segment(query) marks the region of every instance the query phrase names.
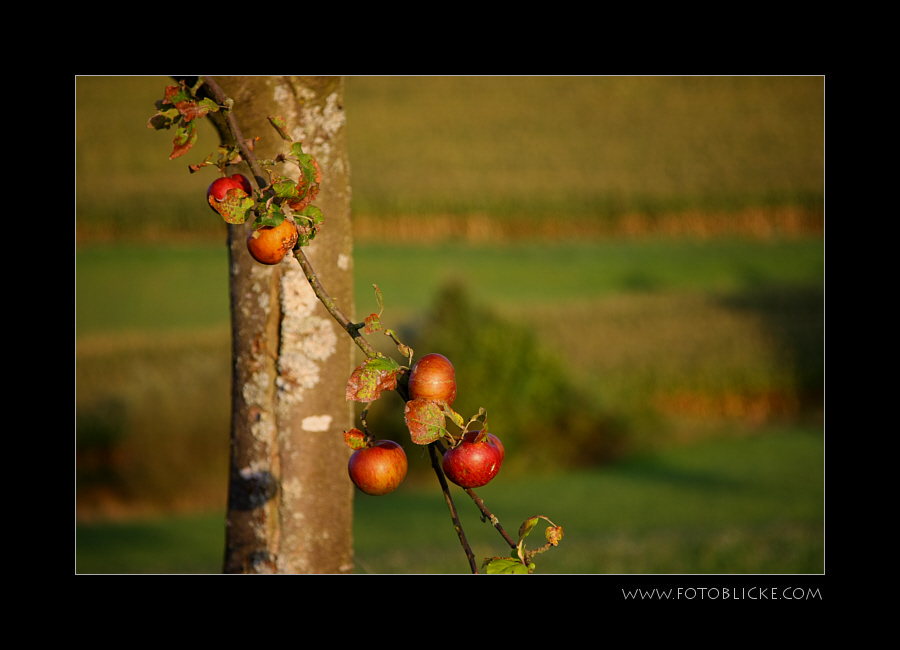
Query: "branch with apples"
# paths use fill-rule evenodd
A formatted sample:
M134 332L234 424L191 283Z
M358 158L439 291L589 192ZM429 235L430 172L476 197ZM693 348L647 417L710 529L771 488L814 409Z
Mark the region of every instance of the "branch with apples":
M323 176L314 157L303 151L302 143L293 141L283 118L274 115L267 119L284 141L284 149L272 159L259 159L253 149L254 139L245 139L234 116L234 103L210 77L199 77L190 85L183 80L166 88L164 98L156 103L157 112L147 123L152 129L176 129L171 160L190 152L197 139L197 120L220 111L235 144L220 147L217 161L211 153L202 163L188 166L191 174L207 166L217 166L220 176L207 188L207 204L229 224L240 224L254 220L246 238L249 253L259 264L279 265L289 254L299 263L317 298L367 357L353 372L346 386L346 399L364 404L359 427L344 432L344 441L353 451L348 464L349 478L362 493L379 497L393 492L406 476L409 462L402 446L392 440L378 440L368 429L367 412L385 391L397 393L405 403L405 422L413 444L426 446L457 533L473 574L480 570L461 525L447 480L463 489L478 507L483 521L490 521L509 547L510 555L484 559L480 567L488 573L533 573L535 556L558 545L564 530L542 515L531 517L520 526L517 540L510 536L474 490L496 479L506 455L501 439L489 431L485 408L467 419L452 408L458 390L452 361L434 352L414 360L414 351L380 322L385 307L380 289L374 285L379 312L353 323L329 297L304 251L326 222L323 213L314 205ZM365 338L380 331L395 343L404 363L379 353ZM525 539L543 518L549 525L545 530L546 543L537 549L525 550ZM228 167L241 162L249 164L256 187L242 174L228 174ZM294 165L300 173L296 181L275 171L279 165Z

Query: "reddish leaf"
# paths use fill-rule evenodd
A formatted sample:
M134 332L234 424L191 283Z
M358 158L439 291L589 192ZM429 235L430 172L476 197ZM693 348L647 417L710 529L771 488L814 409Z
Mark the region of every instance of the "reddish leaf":
M380 320L377 314L372 313L365 318L365 331L368 335L376 332L382 329L382 324L381 326Z
M186 121L190 121L205 117L210 111L210 107L208 103L199 103L196 101L191 100L176 103L175 105Z
M370 358L365 361L353 371L347 385L346 394L346 400L357 401L367 403L377 400L383 390L395 390L397 382L397 374L401 367L391 358Z
M545 536L548 542L553 546L557 546L559 542L563 536L563 530L562 526L554 526L548 527L545 531Z
M276 130L282 139L286 141L291 141L290 137L287 133L287 124L285 118L278 116L269 116L267 119Z
M425 445L435 441L447 433L445 426L445 417L440 405L423 398L408 401L405 408L405 419L412 441L416 444Z
M188 122L186 126L178 128L175 135L173 152L169 158L170 160L184 155L193 145L197 139L197 134L194 122Z
M171 85L165 87L165 100L167 103L174 104L175 102L188 97L187 93L183 91L183 86Z
M358 429L354 428L344 432L345 443L352 449L357 450L366 447L366 435Z

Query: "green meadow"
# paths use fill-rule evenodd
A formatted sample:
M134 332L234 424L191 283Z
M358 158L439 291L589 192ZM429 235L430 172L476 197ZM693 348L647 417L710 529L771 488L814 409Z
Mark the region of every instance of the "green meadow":
M347 79L345 105L354 194L356 317L377 311L373 282L385 296L384 320L420 352L441 351L451 356L470 394L459 393L462 410L486 406L509 451L500 478L479 492L510 530L535 513L546 515L565 528L563 544L538 558L540 573L822 573L824 566L824 83L820 78L362 78ZM76 400L76 571L83 573L207 573L221 570L229 425L230 343L225 227L198 198L209 180L167 159L172 136L145 128L167 79L163 77L85 77L76 82L75 396ZM354 537L358 573L465 573L468 569L427 461L408 450L411 475L390 498L357 497ZM477 557L502 553L502 541L461 493L458 502ZM398 400L369 415L386 437L402 440L402 410ZM201 152L214 147L211 131L201 131Z
M536 557L537 573L644 574L815 574L824 572L824 441L819 429L773 429L764 435L707 442L665 453L642 455L616 465L537 479L498 480L478 491L512 534L525 518L544 513L565 529L562 545ZM354 526L356 574L413 573L468 573L469 568L455 535L439 490L404 484L390 498L356 497ZM220 512L197 515L84 524L77 527L76 568L81 573L218 573L221 569L224 544L224 523ZM504 553L504 543L464 494L454 488L461 521L478 560ZM526 540L541 544L542 525Z

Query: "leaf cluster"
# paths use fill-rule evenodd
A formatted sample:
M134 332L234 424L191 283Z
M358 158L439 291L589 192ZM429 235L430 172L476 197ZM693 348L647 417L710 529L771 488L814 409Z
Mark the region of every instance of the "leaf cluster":
M219 110L219 105L213 100L209 98L198 98L197 92L203 81L198 79L194 86L190 86L182 79L178 85L166 86L164 98L156 102L157 113L148 120L148 127L156 130L176 128L173 151L169 158L170 160L186 154L194 145L198 137L197 128L197 120Z
M379 311L371 313L357 326L369 334L383 330L397 345L399 350L411 364L402 366L394 360L383 356L368 358L353 371L346 387L346 400L365 403L369 405L381 397L382 392L395 390L400 379L411 369L413 350L401 341L394 330L384 328L381 319L384 309L383 297L378 285L374 285ZM465 432L481 418L481 429L487 431L487 416L484 408L479 408L478 413L467 421L447 404L420 397L405 400L405 422L412 442L418 445L427 445L443 438L455 445ZM453 436L447 429L446 422L448 418L461 430L459 436Z
M308 246L320 230L324 222L324 216L320 208L311 204L318 196L321 180L321 170L314 156L303 151L302 143L293 141L288 132L286 120L280 116L269 116L268 121L288 146L273 159L256 161L269 173L269 184L259 189L255 199L240 191L229 192L225 199L213 206L228 224L243 224L251 214L255 215L254 230L266 227L277 227L287 218L293 219L299 235L296 247ZM198 119L208 116L212 112L229 112L233 105L229 98L221 105L211 98L201 95L200 91L205 81L199 76L190 86L183 78L178 84L166 86L164 98L156 102L157 113L148 122L148 127L158 130L176 128L174 147L170 159L182 156L192 148L197 140L196 124ZM212 153L201 163L188 166L192 173L203 167L216 165L224 176L226 168L243 161L240 147L236 142L235 146L218 146L218 160L214 162ZM298 181L274 172L275 166L282 163L292 164L299 169ZM257 138L247 140L235 137L251 152Z
M550 519L542 515L538 515L528 518L519 528L519 541L515 549L516 553L515 557L498 557L486 558L481 566L486 569L488 574L531 574L535 569L535 565L532 559L534 555L541 553L550 548L558 545L563 536L563 528L554 524ZM546 520L550 525L545 530L546 545L532 551L525 551L525 539L539 522L540 518Z

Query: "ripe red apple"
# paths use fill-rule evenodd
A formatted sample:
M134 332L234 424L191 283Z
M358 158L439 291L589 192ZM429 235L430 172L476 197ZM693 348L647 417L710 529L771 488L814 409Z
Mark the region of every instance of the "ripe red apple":
M456 388L455 371L450 361L441 354L431 353L420 358L411 369L408 382L409 394L411 399L423 398L429 400L450 405L454 402L457 393Z
M252 187L248 179L241 174L235 174L230 176L218 178L209 185L207 192L208 202L210 206L214 211L218 212L215 203L223 201L226 197L228 190L233 189L239 189L245 192L248 196L252 196Z
M404 479L408 468L408 461L402 446L392 440L380 440L375 442L370 446L355 451L350 458L348 465L349 476L354 484L364 493L375 496L385 495L395 490Z
M482 487L491 481L499 471L505 454L502 445L497 437L492 434L485 434L481 431L470 431L465 434L459 444L445 453L442 462L442 468L448 479L457 485L464 488L471 488Z
M264 226L256 230L252 229L248 234L247 241L248 250L253 258L258 262L268 265L278 264L283 260L287 253L291 251L297 243L299 235L296 227L292 221L285 218L280 225L276 227Z

